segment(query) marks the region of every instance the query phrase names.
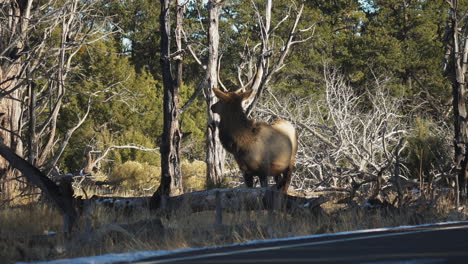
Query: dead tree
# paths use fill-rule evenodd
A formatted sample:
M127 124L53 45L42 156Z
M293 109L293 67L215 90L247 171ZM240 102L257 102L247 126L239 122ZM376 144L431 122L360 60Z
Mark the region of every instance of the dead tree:
M177 50L171 54L171 6L169 0L161 0L160 26L161 34L161 56L160 60L162 72L164 92L163 101L163 107L164 123L160 149L161 155L161 183L157 191L153 194L152 207L158 207L164 197L176 195L183 193L182 184L182 178L180 166L180 148L181 134L179 124L179 93L182 83L182 63L184 50L182 48L182 22L185 9L185 5L182 5L181 0L176 0L176 16L175 41ZM175 76L172 75L171 67L174 63Z
M446 75L452 83L453 107L454 121L454 134L455 166L457 173L457 182L458 188L457 192L461 192L461 195L465 200L467 195L468 161L468 127L467 112L465 103L466 99L466 89L468 62L468 13L463 5L456 0L447 0L450 7L449 20L447 27L446 37L445 44L446 42L445 71ZM459 201L460 195L457 195L457 204Z
M0 113L5 113L0 123L0 136L11 149L21 156L25 155L31 164L39 168L47 174L57 163L64 152L72 135L83 123L87 117L92 103L91 99L96 93L88 95L87 104L73 126L66 131L65 135L59 135L57 126L63 104L69 93L68 89L68 77L76 68L72 67L72 61L74 57L84 46L99 40L115 32L102 30L108 25L105 16L101 16L95 2L91 2L75 0L68 0L60 5L53 6L50 2L43 6L34 1L12 1L2 4L2 11L0 15ZM2 176L2 193L11 199L12 190L23 187L18 181L14 181L8 164L0 157L0 170L5 172ZM28 128L28 132L25 136L24 128ZM60 32L57 39L56 32ZM28 42L27 48L23 46Z
M285 60L290 52L293 45L305 42L311 39L313 35L315 27L315 22L307 28L299 29L298 25L301 19L304 5L298 7L292 2L287 14L272 28L271 24L273 4L273 0L266 0L265 5L265 12L263 16L255 3L251 1L254 9L257 15L258 22L261 32L260 52L255 52L256 46L247 51L249 57L245 63L249 65L246 75L249 80L249 85L247 89L251 89L254 91L250 99L246 102L245 107L249 115L266 87L267 87L273 75L281 70L285 65ZM288 36L283 41L284 44L277 47L272 43L271 39L276 32L281 26L288 19L292 12L296 12L293 24L291 28L288 32ZM256 61L255 66L255 73L252 77L252 68L253 61ZM241 79L242 73L238 73L241 86L244 86ZM313 32L307 36L303 36L308 32ZM241 66L238 70L241 71Z
M373 85L374 89L362 95L356 94L353 88L345 80L344 76L338 70L325 65L324 77L325 83L325 99L316 101L310 97L300 98L294 96L278 98L268 90L261 102L257 107L255 113L256 118L269 121L273 119L281 118L291 121L299 130L299 147L296 159L296 167L292 182L292 186L297 190L313 190L317 188L330 187L330 190L350 193L352 197L360 187L368 187L372 183L377 183L374 194L377 194L392 181L398 180L400 176L394 177L390 166L394 166L403 148L400 143L400 139L409 132L403 116L397 114L404 101L390 97L387 85L388 80L377 79ZM366 108L361 107L366 101ZM380 188L378 182L383 182Z
M133 144L129 144L127 145L112 145L108 146L105 150L101 151L102 150L95 150L95 149L91 147L87 152L87 159L85 167L83 169L83 173L87 174L91 174L95 171L94 170L99 168L100 167L100 163L104 158L105 160L106 156L116 149L133 149L137 150L150 152L155 153L159 153L157 148L149 148L142 146Z
M209 17L208 46L208 58L206 66L206 83L204 90L208 116L208 123L206 135L206 157L207 171L206 178L207 186L218 186L221 184L224 167L225 152L219 139L219 125L220 117L211 111L211 107L215 104L217 100L212 88L218 88L218 66L219 34L219 14L223 1L215 0L208 1Z

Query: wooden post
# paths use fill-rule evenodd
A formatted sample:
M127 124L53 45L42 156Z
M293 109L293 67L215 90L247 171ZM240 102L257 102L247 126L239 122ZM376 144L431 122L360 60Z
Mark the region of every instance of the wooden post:
M216 191L215 197L216 201L215 200L216 206L216 213L215 226L221 226L222 224L222 211L221 196L219 191Z

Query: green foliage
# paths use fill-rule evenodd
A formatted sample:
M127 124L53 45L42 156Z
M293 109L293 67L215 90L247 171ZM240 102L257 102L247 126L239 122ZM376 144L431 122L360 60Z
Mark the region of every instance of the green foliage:
M150 71L156 78L159 74L158 70L159 68L159 20L160 6L159 1L141 0L129 1L119 0L117 1L109 1L107 8L108 14L113 16L114 22L117 26L123 29L120 33L115 36L117 40L115 44L119 51L130 55L131 61L138 72L145 71Z
M206 104L203 98L199 97L186 111L181 114L180 119L180 128L183 133L191 133L186 137L184 137L182 141L181 152L182 156L190 160L203 160L205 153L205 135L207 118L206 117ZM184 86L180 95L184 103L191 95L195 91L195 87L191 86Z
M109 177L109 181L125 190L143 191L149 189L155 190L159 184L161 175L161 171L159 167L154 166L147 163L142 163L134 161L128 161L124 163L114 167Z
M437 132L436 124L429 120L417 118L414 131L407 139L408 143L408 147L406 153L407 158L406 165L408 168L412 177L418 179L422 177L430 181L433 175L431 173L439 171L440 172L445 172L450 170L451 158L450 145L448 145L443 135Z
M67 171L76 171L84 167L85 158L88 151L93 150L105 151L108 147L115 145L139 145L149 148L155 148L157 139L162 132L162 96L159 84L153 79L152 75L144 71L137 73L127 57L117 52L113 40L109 39L97 42L85 48L78 56L76 64L81 65L81 72L74 77L72 91L75 92L61 112L62 117L60 127L63 133L76 122L76 113L83 113L88 104L88 98L91 97L91 110L87 119L70 142L72 148L68 149L63 158L64 164ZM133 149L113 150L108 159L119 164L129 160L137 160L155 165L159 165L159 156L153 153L140 151ZM115 164L109 163L103 169L109 168Z

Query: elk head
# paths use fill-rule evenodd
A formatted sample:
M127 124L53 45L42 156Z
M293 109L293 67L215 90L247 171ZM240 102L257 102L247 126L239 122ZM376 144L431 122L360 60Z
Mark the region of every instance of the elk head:
M222 116L229 113L243 112L242 102L250 97L253 91L254 90L249 90L245 92L224 92L216 88L213 88L213 92L214 92L219 101L213 105L212 104L211 110L216 113Z

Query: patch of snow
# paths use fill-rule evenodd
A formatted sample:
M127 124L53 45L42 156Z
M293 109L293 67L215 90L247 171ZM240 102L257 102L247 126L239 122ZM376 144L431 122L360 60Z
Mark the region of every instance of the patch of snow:
M46 230L42 233L45 235L52 236L57 235L57 232L54 231L50 231Z
M128 262L135 261L147 258L167 255L184 252L194 251L199 249L179 249L169 251L165 250L157 251L142 251L127 253L120 253L108 254L96 256L84 257L69 259L62 259L50 261L38 262L17 262L17 264L29 264L33 263L40 264L109 264L117 262Z
M308 239L330 237L336 237L357 234L365 234L388 231L403 230L421 227L434 227L455 224L468 224L468 221L451 221L438 223L417 225L413 226L404 226L381 228L370 229L333 233L319 234L295 237L271 239L259 240L255 240L242 243L238 243L224 246L214 246L199 248L192 248L172 250L148 251L142 251L130 253L108 254L97 256L85 257L70 259L62 259L50 261L38 262L19 262L16 264L25 264L29 263L44 264L109 264L117 262L127 262L136 261L152 257L166 256L179 253L194 252L209 249L225 249L238 246L256 244L256 245L273 243L277 242L294 241L298 241ZM377 262L370 262L365 264L393 264L397 263L414 264L439 263L437 259L425 259L421 260L413 260L393 262L389 261Z

